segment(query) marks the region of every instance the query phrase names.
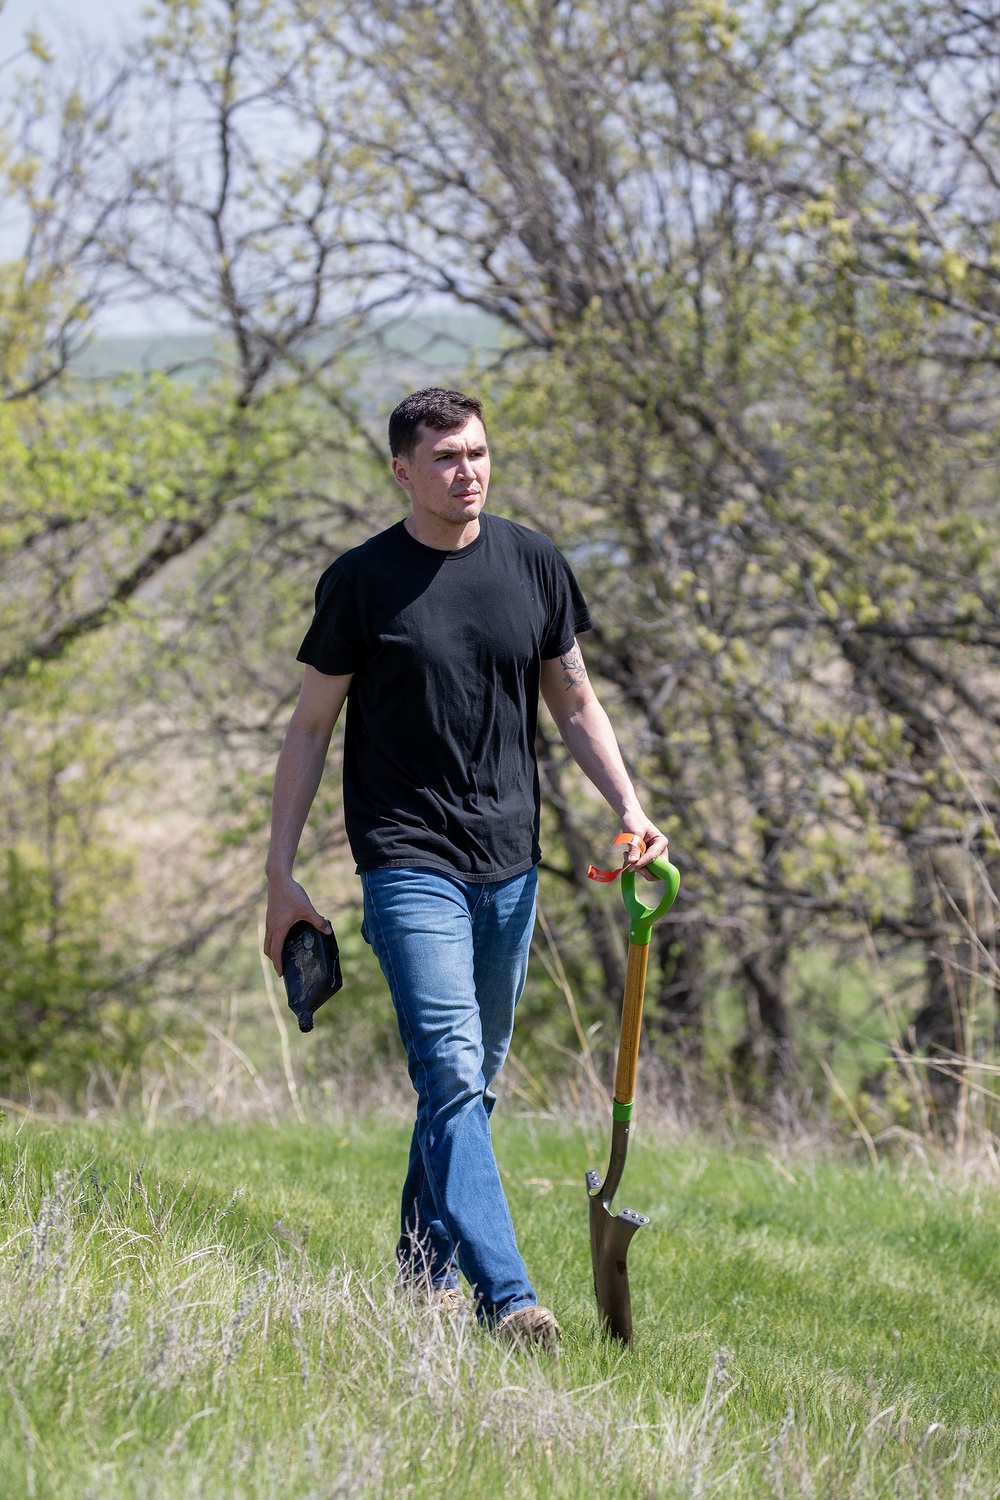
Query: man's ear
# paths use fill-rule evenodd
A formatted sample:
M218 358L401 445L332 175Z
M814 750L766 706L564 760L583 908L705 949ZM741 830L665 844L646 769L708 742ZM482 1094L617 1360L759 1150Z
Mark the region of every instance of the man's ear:
M406 460L398 456L392 458L392 472L398 484L408 492L412 489L412 483L409 476Z

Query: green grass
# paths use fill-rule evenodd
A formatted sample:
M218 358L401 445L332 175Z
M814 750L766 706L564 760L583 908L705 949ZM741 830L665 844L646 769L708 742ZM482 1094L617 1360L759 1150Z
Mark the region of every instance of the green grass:
M402 1301L390 1277L396 1196L409 1132L393 1122L165 1127L5 1124L0 1129L0 1491L5 1497L662 1496L987 1496L1000 1494L1000 1193L986 1175L905 1164L871 1166L751 1143L730 1148L700 1137L666 1138L641 1121L620 1199L652 1216L629 1253L637 1343L627 1355L596 1336L582 1173L606 1154L606 1128L507 1118L497 1129L498 1149L522 1246L542 1300L557 1309L567 1336L557 1359L505 1352L472 1325Z

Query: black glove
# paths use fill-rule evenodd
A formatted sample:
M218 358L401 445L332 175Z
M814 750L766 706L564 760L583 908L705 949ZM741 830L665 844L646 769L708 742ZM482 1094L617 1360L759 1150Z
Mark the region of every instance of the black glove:
M313 1014L332 995L343 987L338 945L334 934L321 932L308 921L302 920L294 924L287 933L282 950L283 977L289 1007L295 1015L301 1032L310 1032L314 1026Z

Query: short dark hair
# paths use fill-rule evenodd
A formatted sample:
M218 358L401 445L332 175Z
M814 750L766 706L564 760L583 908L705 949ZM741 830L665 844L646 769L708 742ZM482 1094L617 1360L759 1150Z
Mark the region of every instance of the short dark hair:
M425 388L412 393L403 399L390 414L388 425L388 439L392 456L411 457L419 439L417 430L422 426L445 432L461 428L474 416L483 422L483 407L478 399L457 391L438 388Z

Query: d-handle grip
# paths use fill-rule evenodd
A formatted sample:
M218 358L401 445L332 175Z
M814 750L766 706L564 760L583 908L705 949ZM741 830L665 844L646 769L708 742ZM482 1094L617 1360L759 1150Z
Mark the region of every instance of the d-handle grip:
M650 908L635 892L636 872L627 868L622 874L622 891L624 903L631 920L629 938L631 943L639 945L649 945L652 924L671 909L678 893L680 884L680 872L664 855L655 859L646 867L666 884L664 893L658 905Z

